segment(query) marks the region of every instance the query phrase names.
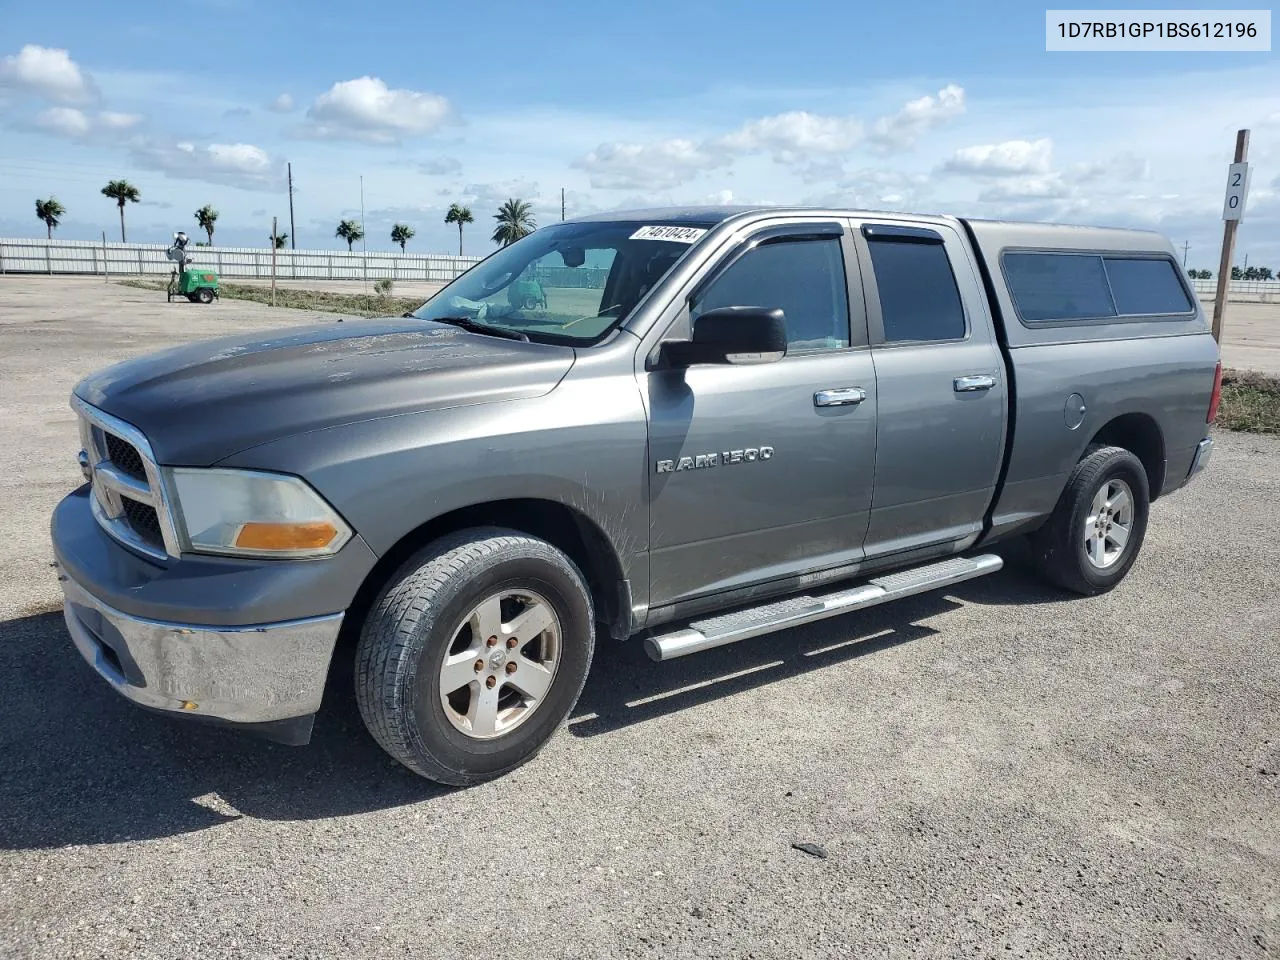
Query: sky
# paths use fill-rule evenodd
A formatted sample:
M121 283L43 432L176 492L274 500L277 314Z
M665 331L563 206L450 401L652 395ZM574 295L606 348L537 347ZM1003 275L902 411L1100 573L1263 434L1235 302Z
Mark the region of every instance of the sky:
M287 163L292 163L297 246L332 248L338 220L361 217L361 177L368 249L391 249L390 228L399 221L415 228L410 251L457 252L457 230L442 221L451 202L470 206L476 222L464 230L464 253L489 253L494 211L508 196L531 201L539 225L560 220L562 188L568 216L625 207L704 202L814 204L1153 228L1186 249L1188 267L1217 269L1223 195L1237 128L1251 128L1252 187L1235 259L1280 270L1280 67L1274 53L1046 53L1044 6L1020 2L873 4L796 0L774 4L658 0L619 4L569 2L430 4L385 0L377 4L234 0L113 0L109 19L88 0L67 0L56 7L0 1L0 236L44 236L33 201L53 194L68 210L56 235L68 239L120 238L116 207L99 192L108 179L128 178L143 197L126 211L130 241L165 242L180 228L199 239L193 212L206 203L217 208L216 245L266 247L274 215L288 231Z

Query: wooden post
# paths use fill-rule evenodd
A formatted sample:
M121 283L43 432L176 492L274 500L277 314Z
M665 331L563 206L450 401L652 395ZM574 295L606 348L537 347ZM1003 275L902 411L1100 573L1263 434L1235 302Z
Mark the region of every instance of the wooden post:
M105 231L102 231L102 237L103 249L104 253L103 260L103 265L104 283L109 281L108 251L107 247L107 243L105 235Z
M277 218L273 216L273 222L271 238L272 239L271 266L271 304L274 308L276 304L276 255L277 245L276 241L277 235Z
M1239 216L1225 220L1223 242L1216 289L1216 295L1212 323L1212 334L1216 341L1221 342L1225 311L1229 290L1230 275L1236 235L1239 223ZM1246 129L1238 130L1233 163L1239 164L1247 161L1248 147L1250 131ZM1232 186L1228 184L1229 194ZM1243 193L1241 203L1243 207Z

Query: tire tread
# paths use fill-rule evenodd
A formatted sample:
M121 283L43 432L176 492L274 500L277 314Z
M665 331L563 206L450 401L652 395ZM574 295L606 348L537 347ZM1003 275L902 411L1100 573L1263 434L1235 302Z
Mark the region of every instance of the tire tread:
M1132 452L1122 447L1094 444L1088 447L1070 475L1050 518L1031 538L1036 570L1040 576L1051 584L1082 595L1095 595L1110 589L1124 577L1135 559L1145 535L1146 515L1149 505L1149 495L1145 470ZM1086 575L1077 556L1077 546L1073 520L1081 497L1091 494L1103 474L1114 469L1118 463L1123 463L1135 473L1135 525L1141 528L1128 557L1121 560L1116 569L1117 575L1110 575L1096 582Z
M546 560L564 566L577 581L590 608L590 596L580 572L559 550L542 540L504 527L470 528L439 538L408 559L391 579L368 612L356 651L355 692L359 711L374 740L397 761L421 775L446 784L467 785L485 778L463 776L431 757L409 721L413 706L406 702L406 693L414 685L405 679L417 666L416 628L423 619L430 617L438 603L466 580L467 567L515 549L531 549L543 554Z

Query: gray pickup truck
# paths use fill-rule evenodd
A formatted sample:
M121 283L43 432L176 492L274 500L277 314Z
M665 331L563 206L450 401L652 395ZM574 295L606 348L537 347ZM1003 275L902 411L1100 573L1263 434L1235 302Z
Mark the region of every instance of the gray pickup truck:
M143 706L245 727L290 744L307 742L335 656L354 656L356 699L370 733L396 760L429 779L464 785L497 776L532 758L574 708L599 639L640 638L659 661L953 584L1000 569L995 543L1026 535L1039 570L1052 584L1086 595L1111 589L1125 576L1142 545L1150 502L1181 487L1208 463L1220 378L1217 345L1165 239L1145 232L820 209L699 208L605 214L546 227L488 257L405 318L314 325L185 346L110 367L75 387L85 483L55 508L52 534L71 637L84 657L120 693Z

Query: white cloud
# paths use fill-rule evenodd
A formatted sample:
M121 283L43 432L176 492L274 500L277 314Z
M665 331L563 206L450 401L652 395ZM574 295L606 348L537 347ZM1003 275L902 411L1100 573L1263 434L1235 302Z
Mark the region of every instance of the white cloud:
M72 138L83 137L89 133L90 123L86 115L80 110L69 107L53 107L38 114L35 119L35 125L47 132Z
M429 175L457 175L462 173L462 165L455 157L440 156L419 163L419 170L423 173Z
M91 77L71 59L67 50L28 44L23 46L18 54L6 56L0 62L0 87L36 95L50 100L73 103L81 103L96 100L97 92Z
M837 181L833 187L802 198L801 203L807 205L901 210L917 208L930 189L930 179L927 175L906 173L877 167L860 169L846 175Z
M790 156L796 153L843 153L853 148L862 137L863 124L856 117L824 116L802 111L793 111L751 121L719 140L725 147L738 151L772 150Z
M102 111L97 114L97 124L103 128L115 131L128 130L138 125L142 119L141 115L109 111Z
M571 165L589 172L591 185L599 189L664 190L691 181L704 172L732 165L740 157L768 153L775 162L792 166L806 183L837 178L843 173L843 159L866 139L864 124L855 116L818 114L799 109L750 120L726 134L699 139L677 137L642 143L615 141L603 143ZM948 85L935 96L925 96L906 103L899 111L876 122L871 140L882 150L908 146L922 135L965 110L965 92L957 85Z
M401 89L389 89L381 78L366 76L336 83L331 89L317 98L307 112L308 121L297 132L304 137L320 139L342 139L391 144L398 143L402 138L426 135L440 126L450 117L450 104L444 97L432 93Z
M593 151L573 162L571 166L587 171L592 186L599 189L615 189L636 190L671 188L694 178L700 173L727 165L732 159L726 153L683 138L673 138L645 144L615 142L601 144Z
M1052 141L1046 137L1032 141L1024 140L1011 140L996 144L976 145L959 149L942 166L942 171L981 177L1038 174L1050 173L1052 163Z
M116 141L142 121L141 115L101 111L92 116L77 108L59 106L49 108L36 115L34 121L35 127L46 133L74 140L101 143L110 143Z
M133 144L130 151L131 159L139 166L161 172L170 178L196 180L250 190L272 190L280 188L282 179L281 165L262 149L254 145L241 143L197 145L188 141L163 141L147 140Z
M283 113L291 112L294 108L294 101L291 94L286 92L280 94L275 98L266 104L267 109L274 112Z
M1073 194L1071 188L1057 172L1040 175L1007 177L996 182L979 194L978 199L982 202L994 202L1065 199Z
M966 95L964 89L954 84L949 84L941 89L936 96L924 96L906 103L898 112L876 120L869 138L874 143L886 150L901 149L911 146L919 138L938 126L965 113L966 109Z
M1064 176L1073 183L1086 183L1105 179L1118 183L1122 183L1149 179L1151 167L1149 160L1130 153L1117 154L1108 161L1072 164Z

